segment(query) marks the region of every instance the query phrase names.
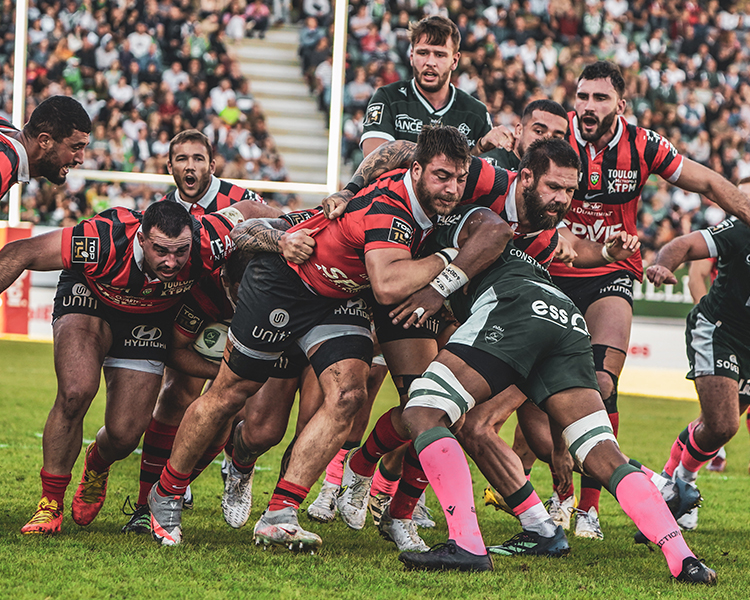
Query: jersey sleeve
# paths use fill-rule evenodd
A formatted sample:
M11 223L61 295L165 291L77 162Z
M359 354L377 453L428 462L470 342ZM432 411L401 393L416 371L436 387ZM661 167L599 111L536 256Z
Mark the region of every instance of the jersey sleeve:
M672 183L676 182L681 173L683 162L683 158L669 140L654 131L644 129L646 137L646 144L644 150L644 159L649 170L649 172L657 174Z
M373 95L368 105L365 116L360 144L366 139L373 138L380 138L390 142L396 140L396 133L393 123L390 104L383 88L379 88Z
M709 249L710 257L725 257L729 258L741 250L747 245L747 241L750 236L750 228L734 218L729 218L710 228L701 231Z
M83 221L72 227L63 228L61 253L64 269L80 272L92 277L106 271L113 253L113 241L112 222L100 215L90 219Z
M213 271L224 263L236 246L230 236L234 222L219 212L202 216L199 220L201 226L200 233L201 257L203 268L209 271Z
M4 137L0 136L0 196L3 196L16 181L16 174L18 170L19 159L18 155L12 145L6 141Z
M506 196L509 186L509 174L505 169L495 167L479 157L472 157L462 203L470 203L490 208L498 198Z
M395 248L400 247L411 252L414 242L415 235L420 235L417 231L418 227L412 215L403 209L375 200L363 216L361 225L364 230L364 253L374 249Z

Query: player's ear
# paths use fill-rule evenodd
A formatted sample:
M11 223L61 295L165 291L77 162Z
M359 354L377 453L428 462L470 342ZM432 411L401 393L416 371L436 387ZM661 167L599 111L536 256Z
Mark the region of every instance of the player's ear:
M214 175L216 168L216 161L214 160L212 160L209 166L209 170L210 174Z
M53 146L54 140L51 135L47 132L41 132L36 139L38 144L43 150L47 150Z

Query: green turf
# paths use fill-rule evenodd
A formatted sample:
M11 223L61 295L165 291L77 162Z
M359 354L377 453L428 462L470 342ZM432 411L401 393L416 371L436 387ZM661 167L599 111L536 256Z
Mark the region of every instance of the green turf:
M748 545L747 492L750 482L747 472L748 444L745 426L728 448L729 466L724 474L704 473L699 481L705 500L698 531L686 534L687 543L719 573L719 587L711 589L689 587L671 582L661 553L632 543L634 527L606 492L602 501L604 542L571 538L572 555L563 559L494 558L495 572L486 574L408 573L401 568L395 547L381 539L370 524L361 532L349 531L340 520L330 525L312 524L301 514L301 523L322 535L325 545L317 556L295 555L279 549L263 550L252 545L252 525L267 502L275 482L281 449L261 458L255 485L255 504L249 525L236 531L223 524L220 509L221 483L218 466L212 466L194 485L196 508L184 516L184 545L174 548L160 548L149 537L129 537L118 532L127 519L119 510L127 494L136 495L139 457L134 455L114 466L106 505L96 521L85 529L75 525L67 513L62 535L50 539L20 536L19 529L31 515L40 494L41 432L55 392L51 345L0 341L0 490L0 598L119 598L134 600L141 598L269 598L405 599L604 598L745 598L750 562ZM660 469L676 434L698 411L695 403L624 397L621 402L621 442L625 453ZM500 543L518 531L516 523L504 513L481 506L482 477L472 465L480 521L487 543ZM431 491L427 497L439 526L421 532L429 545L446 539L445 520ZM104 403L101 396L94 403L85 422L85 438L92 438L102 421ZM549 496L551 487L546 467L537 463L531 477L542 498ZM396 399L390 382L381 394L376 411L384 409ZM80 477L81 459L73 472L74 484ZM513 434L510 422L504 436Z

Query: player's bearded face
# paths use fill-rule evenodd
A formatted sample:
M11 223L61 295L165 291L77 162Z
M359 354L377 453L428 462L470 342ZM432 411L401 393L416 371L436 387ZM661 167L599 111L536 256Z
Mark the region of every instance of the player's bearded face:
M40 158L37 163L37 167L41 176L57 186L65 183L67 174L71 168L74 168L78 163L73 160L73 156L62 144L55 142ZM65 155L69 155L67 161Z
M422 175L415 184L415 190L420 201L426 210L438 215L448 215L456 208L461 198L461 193L454 193L444 190L437 190L431 187L426 180L428 176L424 171Z
M594 142L598 140L606 133L610 130L617 116L617 108L600 120L593 112L584 112L579 119L579 129L581 136L585 141ZM584 125L589 128L596 126L595 131L586 133Z
M172 156L168 166L169 166L177 187L183 200L194 202L199 201L209 188L214 168L214 162L210 160L206 149L201 142L190 141L176 145L172 152Z
M538 190L538 182L535 180L532 186L526 188L522 191L526 217L533 231L553 229L561 222L569 207L569 203L562 203L554 199L545 202Z
M452 41L448 40L444 46L429 44L423 36L415 45L412 50L411 60L414 79L421 90L428 93L437 92L444 88L448 83L452 70L457 62L458 56L454 51Z

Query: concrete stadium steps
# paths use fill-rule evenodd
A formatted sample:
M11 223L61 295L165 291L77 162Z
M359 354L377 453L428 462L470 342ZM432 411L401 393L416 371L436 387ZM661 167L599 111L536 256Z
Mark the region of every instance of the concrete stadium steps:
M290 175L290 180L302 183L326 183L326 161L328 146L327 116L318 110L316 97L310 92L302 73L298 53L299 30L296 26L269 29L264 40L249 38L233 42L228 49L238 61L243 74L249 78L253 95L262 108L267 120L268 128L273 136L282 155ZM316 204L320 197L306 195L302 197L306 204Z

